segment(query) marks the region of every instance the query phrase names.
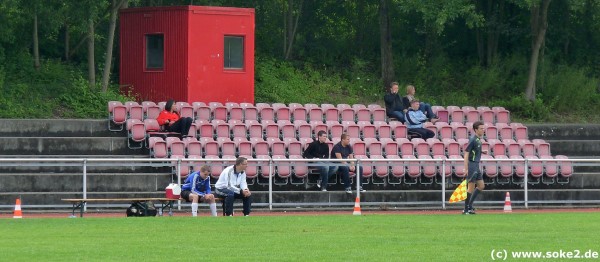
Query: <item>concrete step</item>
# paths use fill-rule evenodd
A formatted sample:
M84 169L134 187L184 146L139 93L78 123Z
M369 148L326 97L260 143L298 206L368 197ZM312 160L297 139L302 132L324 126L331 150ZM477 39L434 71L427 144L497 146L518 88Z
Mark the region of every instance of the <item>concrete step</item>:
M126 131L114 132L108 130L108 120L86 119L0 119L0 136L5 137L126 137Z
M528 128L528 134L530 139L560 140L564 139L573 140L600 140L600 125L596 124L525 124Z
M546 140L550 145L552 155L582 156L592 156L600 154L600 140Z
M44 174L34 173L21 173L19 174L5 174L1 175L0 192L33 192L37 193L56 192L83 192L83 175L80 173L48 173ZM87 190L91 192L121 192L134 191L139 192L164 190L167 185L172 182L172 174L165 173L87 173Z
M149 154L147 149L129 149L127 145L127 137L0 137L0 151L4 155L130 155Z

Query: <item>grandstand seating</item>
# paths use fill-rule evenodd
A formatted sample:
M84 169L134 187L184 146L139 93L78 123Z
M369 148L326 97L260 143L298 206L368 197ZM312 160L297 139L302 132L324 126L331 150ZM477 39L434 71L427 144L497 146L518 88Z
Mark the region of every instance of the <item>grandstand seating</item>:
M462 155L472 131L472 123L480 120L485 123L485 136L482 140L483 150L489 150L489 155L482 156L482 169L489 183L520 183L525 173L523 161L529 161L528 173L534 182L554 183L558 178L567 179L573 174L572 164L562 156L552 157L549 143L541 139L528 140L526 125L510 122L510 112L501 107L437 106L432 107L442 121L424 126L436 134L433 139L409 138L405 125L397 121L388 121L385 115L385 109L378 105L321 104L243 103L194 102L190 104L183 102L175 102L175 110L183 116L189 116L195 119L190 132L191 137L181 140L172 133L162 131L155 119L164 106L165 102L144 101L140 104L131 101L124 103L112 100L108 105L110 131L126 129L129 148L141 148L145 145L150 151L150 157L165 158L219 159L224 161L212 165L231 163L232 158L243 156L255 159L291 159L300 158L305 147L316 138L316 133L322 130L329 135L327 142L330 148L340 141L341 134L345 133L350 136L355 155L363 164L363 177L385 179L390 183L431 183L442 175L448 178L456 178L453 183L465 177ZM274 171L280 183L288 183L293 177L304 181L310 172L306 165L277 166ZM393 162L402 164L372 161L368 159L428 159L447 160L444 174L441 163L421 162ZM247 176L252 179L258 176L268 178L268 162L253 165ZM176 171L183 176L189 174L191 165L187 165ZM219 168L212 168L212 177L218 176ZM511 158L511 162L500 161Z

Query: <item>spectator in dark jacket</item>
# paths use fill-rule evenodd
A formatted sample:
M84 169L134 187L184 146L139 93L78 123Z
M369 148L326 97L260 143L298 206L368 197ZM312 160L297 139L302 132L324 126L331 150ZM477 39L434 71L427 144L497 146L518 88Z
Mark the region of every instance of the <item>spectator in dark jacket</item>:
M310 159L329 159L329 147L326 142L328 138L326 132L321 130L317 134L317 139L310 143L304 152L303 157ZM321 188L322 191L327 191L327 186L330 175L333 174L333 167L330 168L327 164L327 162L322 162L319 161L314 163L322 164L316 168L318 168L320 175L320 181L318 181L317 186Z
M386 107L386 113L389 118L395 118L399 121L403 123L405 122L404 114L405 114L407 108L404 107L402 100L398 93L398 83L394 81L391 85L389 92L385 94L384 99Z

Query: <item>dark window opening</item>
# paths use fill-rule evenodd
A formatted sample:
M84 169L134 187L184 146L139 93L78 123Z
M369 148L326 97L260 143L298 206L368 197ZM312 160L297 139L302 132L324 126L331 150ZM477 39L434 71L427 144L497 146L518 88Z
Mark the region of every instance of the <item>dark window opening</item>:
M224 69L244 69L244 37L236 36L225 36L224 41Z
M155 34L153 35L146 35L146 69L163 69L164 65L164 34Z

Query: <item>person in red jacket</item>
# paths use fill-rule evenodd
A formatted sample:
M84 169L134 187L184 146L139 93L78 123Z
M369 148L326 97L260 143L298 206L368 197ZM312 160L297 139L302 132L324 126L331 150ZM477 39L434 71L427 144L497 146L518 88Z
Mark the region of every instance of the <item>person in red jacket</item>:
M170 100L165 104L165 109L161 112L157 118L158 124L162 126L165 131L176 132L180 133L182 138L187 137L189 132L190 127L193 121L193 119L189 117L185 117L181 118L178 113L174 111L173 105L175 100Z

